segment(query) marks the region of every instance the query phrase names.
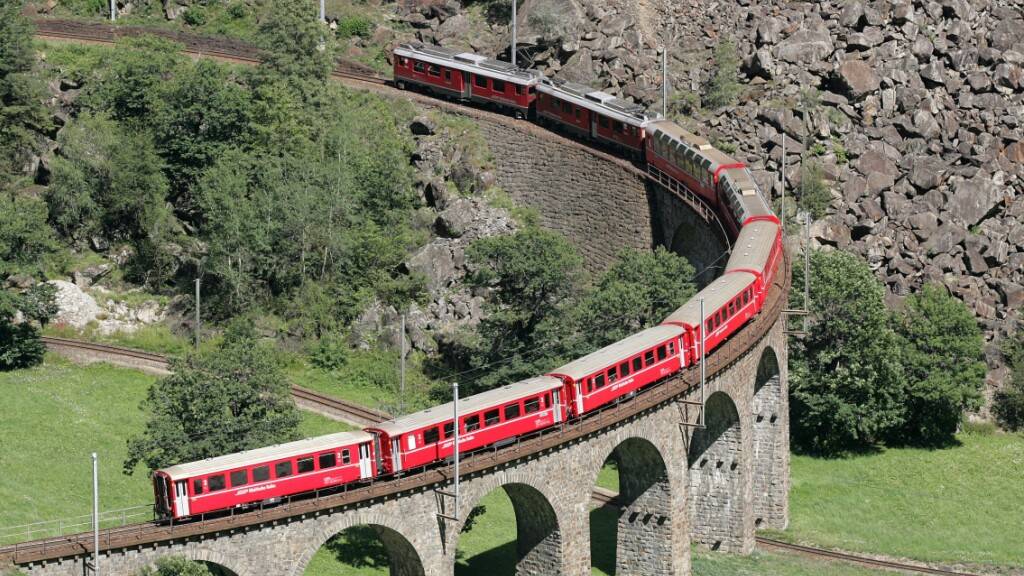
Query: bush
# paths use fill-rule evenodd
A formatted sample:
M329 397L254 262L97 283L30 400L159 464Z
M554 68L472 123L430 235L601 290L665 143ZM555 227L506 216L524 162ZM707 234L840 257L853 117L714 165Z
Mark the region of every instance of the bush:
M348 38L352 37L369 38L373 32L374 24L370 19L362 15L355 15L341 18L338 22L337 32L338 38Z
M805 161L802 171L798 194L798 203L801 208L811 213L815 219L820 218L825 215L827 209L832 199L830 190L824 179L821 164L815 160Z
M714 48L712 74L706 86L705 92L704 103L713 108L718 108L735 103L739 96L741 88L739 81L739 61L734 44L730 41L726 40L720 43Z
M8 291L0 291L0 370L10 370L31 367L42 362L45 352L45 346L40 337L38 326L45 325L56 311L54 300L55 289L51 284L37 285L23 293L19 294ZM19 323L14 323L19 311L23 317Z
M209 576L212 574L207 565L201 562L194 561L178 556L166 556L158 559L153 567L147 567L140 571L140 576Z
M183 20L190 26L196 27L204 25L207 23L207 15L205 9L199 6L191 6L182 13Z
M1024 430L1024 329L1018 328L1016 335L1008 339L1003 343L1002 352L1010 372L1008 380L1004 388L995 395L994 400L993 411L999 424L1006 429L1013 431Z
M329 371L339 370L347 364L348 360L349 347L343 336L331 333L323 335L319 340L310 355L310 362L315 366L321 369Z

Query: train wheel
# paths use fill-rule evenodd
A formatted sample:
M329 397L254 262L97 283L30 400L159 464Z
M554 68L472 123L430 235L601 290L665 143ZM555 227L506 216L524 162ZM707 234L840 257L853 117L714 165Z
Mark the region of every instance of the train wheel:
M396 87L401 90L405 90L406 89L406 85L404 81L397 81L396 83Z

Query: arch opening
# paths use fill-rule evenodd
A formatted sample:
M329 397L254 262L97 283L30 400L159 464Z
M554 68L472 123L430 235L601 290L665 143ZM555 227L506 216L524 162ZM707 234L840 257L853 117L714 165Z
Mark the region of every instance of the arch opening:
M521 483L508 483L488 492L471 510L458 537L454 572L456 576L559 576L564 573L562 565L562 538L556 513L547 498L534 487Z
M781 382L781 372L775 351L767 346L762 353L757 369L752 400L753 472L753 508L755 528L768 528L785 529L787 522L787 513L785 505L786 479L786 460L788 451L784 413L786 409Z
M223 564L206 559L206 554L201 553L193 556L186 555L168 554L160 557L153 564L142 569L139 573L143 576L162 576L166 574L180 574L184 573L208 576L237 576L237 573Z
M715 550L743 551L743 527L744 519L742 445L739 415L735 404L729 396L722 392L715 392L706 399L705 428L694 430L688 453L688 461L690 476L690 511L692 539Z
M425 571L419 555L412 544L401 534L391 528L374 524L361 524L346 529L327 540L310 560L305 569L304 574L338 574L353 573L362 575L417 576L424 576Z
M672 497L667 466L659 450L649 441L638 438L629 438L621 443L609 454L595 480L594 491L603 498L614 497L611 502L593 507L590 514L591 565L593 573L620 576L645 575L670 575L676 573L674 566L679 556L674 550L678 536L674 533Z

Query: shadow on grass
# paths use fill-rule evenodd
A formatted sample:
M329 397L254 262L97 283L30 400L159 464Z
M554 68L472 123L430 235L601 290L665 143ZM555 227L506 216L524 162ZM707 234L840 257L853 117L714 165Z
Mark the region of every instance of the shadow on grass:
M514 576L517 558L516 541L511 541L466 559L459 559L456 563L454 572L455 576Z
M591 566L600 572L610 576L615 574L616 563L617 531L619 512L611 507L599 507L590 511L591 562Z
M365 567L388 568L390 563L387 549L381 540L376 529L370 526L357 526L348 529L330 539L325 545L330 552L340 562L358 568Z

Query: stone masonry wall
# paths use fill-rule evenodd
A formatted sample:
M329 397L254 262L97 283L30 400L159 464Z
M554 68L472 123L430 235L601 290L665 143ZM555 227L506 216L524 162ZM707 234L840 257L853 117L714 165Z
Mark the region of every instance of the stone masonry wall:
M788 523L788 489L789 485L788 466L788 410L782 410L786 405L781 399L788 394L782 387L783 378L773 351L766 349L760 363L753 398L753 462L754 520L756 528L785 529Z

